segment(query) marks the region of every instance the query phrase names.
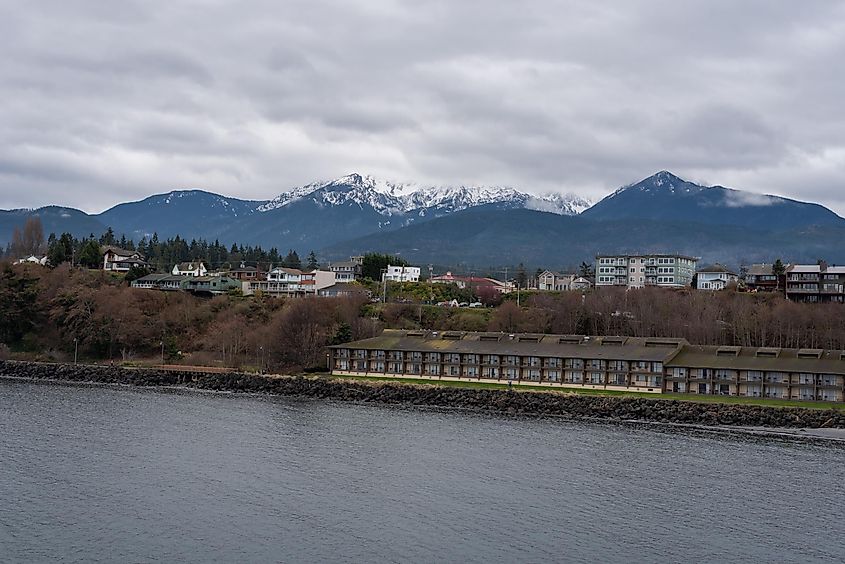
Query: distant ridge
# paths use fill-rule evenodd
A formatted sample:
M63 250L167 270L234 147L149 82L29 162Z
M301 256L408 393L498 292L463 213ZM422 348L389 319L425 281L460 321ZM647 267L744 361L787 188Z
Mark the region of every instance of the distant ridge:
M783 197L753 193L717 186L703 186L685 180L667 171L661 171L636 183L620 188L597 203L582 214L586 218L600 220L641 219L675 221L691 221L704 224L733 225L758 228L798 228L819 225L838 225L845 221L832 211L818 204L801 202Z
M760 195L717 186L702 186L663 170L641 181L620 188L593 206L578 196L558 194L536 196L508 187L457 186L443 187L391 182L356 173L287 190L272 200L240 200L200 190L177 190L116 206L97 215L54 206L33 210L0 211L0 242L9 242L14 226L22 226L28 216L41 216L47 234L68 231L77 236L98 235L108 227L135 240L157 233L161 239L179 235L188 240L196 238L272 248L323 251L322 257L335 259L369 250L404 253L409 259L430 262L448 258L450 262L486 265L525 260L551 265L591 259L594 252L649 251L677 251L704 257L708 261L735 265L744 260L771 260L782 257L806 260L821 258L845 263L840 244L845 221L826 207L775 196Z

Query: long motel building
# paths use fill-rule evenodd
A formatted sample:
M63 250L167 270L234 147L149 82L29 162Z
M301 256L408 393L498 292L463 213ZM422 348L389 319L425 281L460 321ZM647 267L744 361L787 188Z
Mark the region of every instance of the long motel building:
M574 335L522 334L385 330L380 336L330 347L329 362L332 374L339 375L455 381L475 381L560 388L716 395L841 402L845 399L845 351L814 349L787 349L767 347L693 346L683 339L664 338L594 337Z

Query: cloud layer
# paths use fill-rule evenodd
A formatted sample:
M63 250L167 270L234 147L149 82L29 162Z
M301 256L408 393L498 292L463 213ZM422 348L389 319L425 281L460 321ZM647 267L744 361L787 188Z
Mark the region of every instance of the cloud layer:
M529 192L569 191L595 199L663 168L691 180L821 202L845 214L845 80L837 70L845 54L845 6L841 2L701 1L536 1L528 3L494 3L477 1L321 0L211 0L153 1L45 0L25 2L0 2L0 207L32 207L57 202L97 212L115 203L177 188L202 188L232 196L263 199L300 184L357 171L402 181L510 185Z

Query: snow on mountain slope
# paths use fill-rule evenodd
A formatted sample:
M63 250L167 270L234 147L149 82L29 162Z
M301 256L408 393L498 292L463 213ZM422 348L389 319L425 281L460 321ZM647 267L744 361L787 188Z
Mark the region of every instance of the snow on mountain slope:
M551 212L561 215L576 215L591 205L589 201L571 194L548 194L539 196L527 194L510 187L494 186L426 186L410 183L396 183L357 174L351 174L328 182L317 182L293 189L258 207L257 211L266 212L287 206L297 201L308 198L318 205L337 206L353 204L361 208L370 207L380 214L385 216L402 215L425 215L432 213L444 214L482 205L493 204L515 208L525 208Z

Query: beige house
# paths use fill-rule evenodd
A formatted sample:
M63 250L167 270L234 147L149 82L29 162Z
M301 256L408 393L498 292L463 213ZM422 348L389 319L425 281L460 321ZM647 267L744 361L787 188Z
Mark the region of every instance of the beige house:
M557 272L546 270L539 275L537 279L537 289L541 291L567 291L573 289L573 282L579 277L574 274L562 274Z

